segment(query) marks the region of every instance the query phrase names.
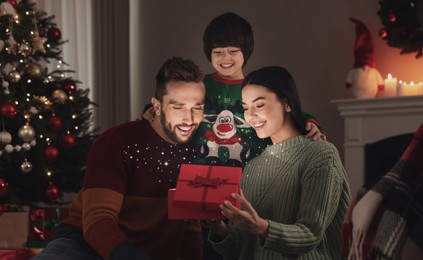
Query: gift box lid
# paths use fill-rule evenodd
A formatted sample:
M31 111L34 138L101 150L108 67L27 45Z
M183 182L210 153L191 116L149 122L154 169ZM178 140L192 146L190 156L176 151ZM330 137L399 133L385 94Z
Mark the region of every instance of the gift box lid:
M217 166L186 164L182 164L181 166L175 193L174 196L174 207L180 207L197 209L220 210L219 205L228 200L234 204L238 203L231 196L232 193L239 193L239 187L242 171L242 167Z

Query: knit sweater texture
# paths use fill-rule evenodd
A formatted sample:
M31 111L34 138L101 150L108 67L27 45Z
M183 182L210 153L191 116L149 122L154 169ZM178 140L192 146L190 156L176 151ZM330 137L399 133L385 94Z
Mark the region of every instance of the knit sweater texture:
M83 188L73 200L71 208L70 217L63 222L72 225L83 230L85 241L107 260L112 252L122 241L127 241L145 255L149 255L153 259L178 259L182 257L189 259L200 259L202 245L201 226L195 222L180 220L169 220L167 212L167 190L175 187L179 173L180 163L191 163L195 155L192 143L182 144L171 144L163 140L153 129L146 120L123 123L108 130L99 137L93 145L88 156L86 173Z
M225 239L221 240L215 233L211 232L209 238L216 250L229 259L240 259L244 260L253 259L342 259L340 229L346 210L351 199L347 176L336 149L331 143L321 140L315 141L299 136L267 147L263 153L246 164L241 181L241 187L246 198L257 212L260 217L269 220L269 228L267 236L262 239L255 235L237 228L233 223L229 222L230 231Z

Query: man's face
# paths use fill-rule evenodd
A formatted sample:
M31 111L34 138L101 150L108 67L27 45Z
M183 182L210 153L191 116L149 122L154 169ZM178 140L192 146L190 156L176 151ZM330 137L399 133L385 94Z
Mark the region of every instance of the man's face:
M203 118L204 112L204 106L205 88L203 82L177 82L171 82L167 84L167 94L163 96L163 100L161 104L159 103L160 109L154 103L156 115L160 116L160 121L166 136L171 142L180 143L186 143L192 138L193 134L198 127Z

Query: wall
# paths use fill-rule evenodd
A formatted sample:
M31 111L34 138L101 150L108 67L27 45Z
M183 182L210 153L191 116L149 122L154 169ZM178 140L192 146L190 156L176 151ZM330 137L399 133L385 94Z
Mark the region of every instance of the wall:
M265 65L282 65L292 73L297 82L304 110L310 112L319 118L330 141L336 145L342 156L343 130L343 122L335 105L329 102L334 99L352 98L352 94L345 88L345 78L353 63L353 46L355 39L355 29L348 17L354 17L363 21L372 33L375 42L377 63L380 71L385 78L389 72L404 80L422 80L423 60L416 60L413 54L401 56L398 49L388 47L378 35L381 23L377 12L379 8L378 0L348 0L344 1L330 0L313 1L247 0L219 0L209 1L187 0L172 1L158 0L140 0L137 5L137 14L139 39L136 56L131 57L137 61L138 83L132 87L137 89L139 100L135 100L131 111L133 118L150 99L154 88L154 77L159 67L166 58L173 56L190 57L208 72L212 70L202 50L202 33L208 22L215 16L227 11L233 11L244 17L252 24L255 35L255 50L245 69L246 72Z

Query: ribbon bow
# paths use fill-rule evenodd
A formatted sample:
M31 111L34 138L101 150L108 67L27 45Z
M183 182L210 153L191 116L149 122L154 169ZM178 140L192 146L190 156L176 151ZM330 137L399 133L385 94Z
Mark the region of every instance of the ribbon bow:
M194 179L195 180L191 180L189 184L195 187L210 187L217 188L222 184L226 183L227 181L227 179L214 178L207 178L200 176L197 175Z

